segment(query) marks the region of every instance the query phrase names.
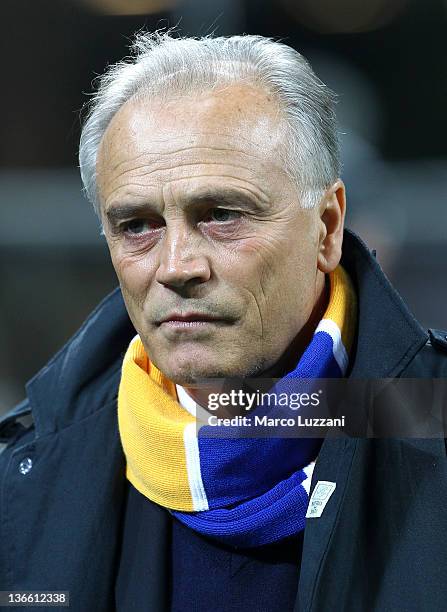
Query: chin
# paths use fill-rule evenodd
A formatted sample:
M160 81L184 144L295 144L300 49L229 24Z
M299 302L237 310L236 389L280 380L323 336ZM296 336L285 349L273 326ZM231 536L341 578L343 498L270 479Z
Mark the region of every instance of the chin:
M203 367L192 364L188 367L174 368L172 369L168 368L165 370L159 368L172 382L184 386L191 386L203 382L204 379L209 379L224 378L229 375L216 368Z
M262 367L258 366L248 369L246 362L242 365L228 364L225 366L208 363L205 365L192 362L189 364L184 364L171 368L167 367L165 370L157 365L161 371L174 383L184 386L191 386L199 384L205 380L210 379L247 378L253 378L259 376L262 371Z
M160 351L157 358L152 354L150 358L159 370L174 383L181 385L193 385L207 379L244 378L258 377L264 370L266 365L266 359L247 359L247 355L239 352L231 353L225 350L217 351L212 347L200 346L190 346L175 347L178 349Z

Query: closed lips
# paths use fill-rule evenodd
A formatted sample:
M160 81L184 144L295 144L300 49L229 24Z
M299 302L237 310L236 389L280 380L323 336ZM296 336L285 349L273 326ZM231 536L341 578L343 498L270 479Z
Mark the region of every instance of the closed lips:
M221 319L207 315L196 313L190 313L192 314L183 315L173 314L168 316L161 321L161 323L168 322L211 322L221 320Z

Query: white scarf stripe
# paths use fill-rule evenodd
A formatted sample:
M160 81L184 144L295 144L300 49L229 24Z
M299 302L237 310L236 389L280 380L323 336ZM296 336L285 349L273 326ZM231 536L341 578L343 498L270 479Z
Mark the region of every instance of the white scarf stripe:
M346 373L348 366L348 354L342 342L340 329L332 319L322 319L316 328L315 333L323 331L329 334L333 341L333 351L334 357L338 364L342 373L342 377Z
M305 473L307 477L301 484L306 491L308 496L309 496L312 477L315 465L315 461L314 461L310 463L310 464L303 468L303 472Z
M209 509L208 502L202 479L200 465L200 458L197 434L197 426L194 422L186 425L184 429L184 443L186 458L187 470L189 485L193 503L194 511L203 511Z

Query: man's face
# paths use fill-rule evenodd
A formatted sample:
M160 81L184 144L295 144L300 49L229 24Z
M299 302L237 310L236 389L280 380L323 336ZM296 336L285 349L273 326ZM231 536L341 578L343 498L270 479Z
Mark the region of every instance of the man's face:
M283 124L276 104L264 91L245 85L232 85L217 91L164 102L153 100L131 100L122 107L108 127L98 154L98 184L104 230L128 312L152 362L175 383L187 384L201 378L258 375L276 364L308 320L315 304L323 275L317 268L320 222L317 211L301 209L296 187L283 171L279 154L283 136Z

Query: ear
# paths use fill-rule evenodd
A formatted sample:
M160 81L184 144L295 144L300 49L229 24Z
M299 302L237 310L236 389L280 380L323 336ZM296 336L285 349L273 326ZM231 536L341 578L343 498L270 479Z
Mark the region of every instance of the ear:
M317 262L319 270L326 274L332 272L340 262L342 250L343 233L346 208L346 196L344 182L339 178L325 193L319 205L319 225L320 229L319 236L319 245Z

